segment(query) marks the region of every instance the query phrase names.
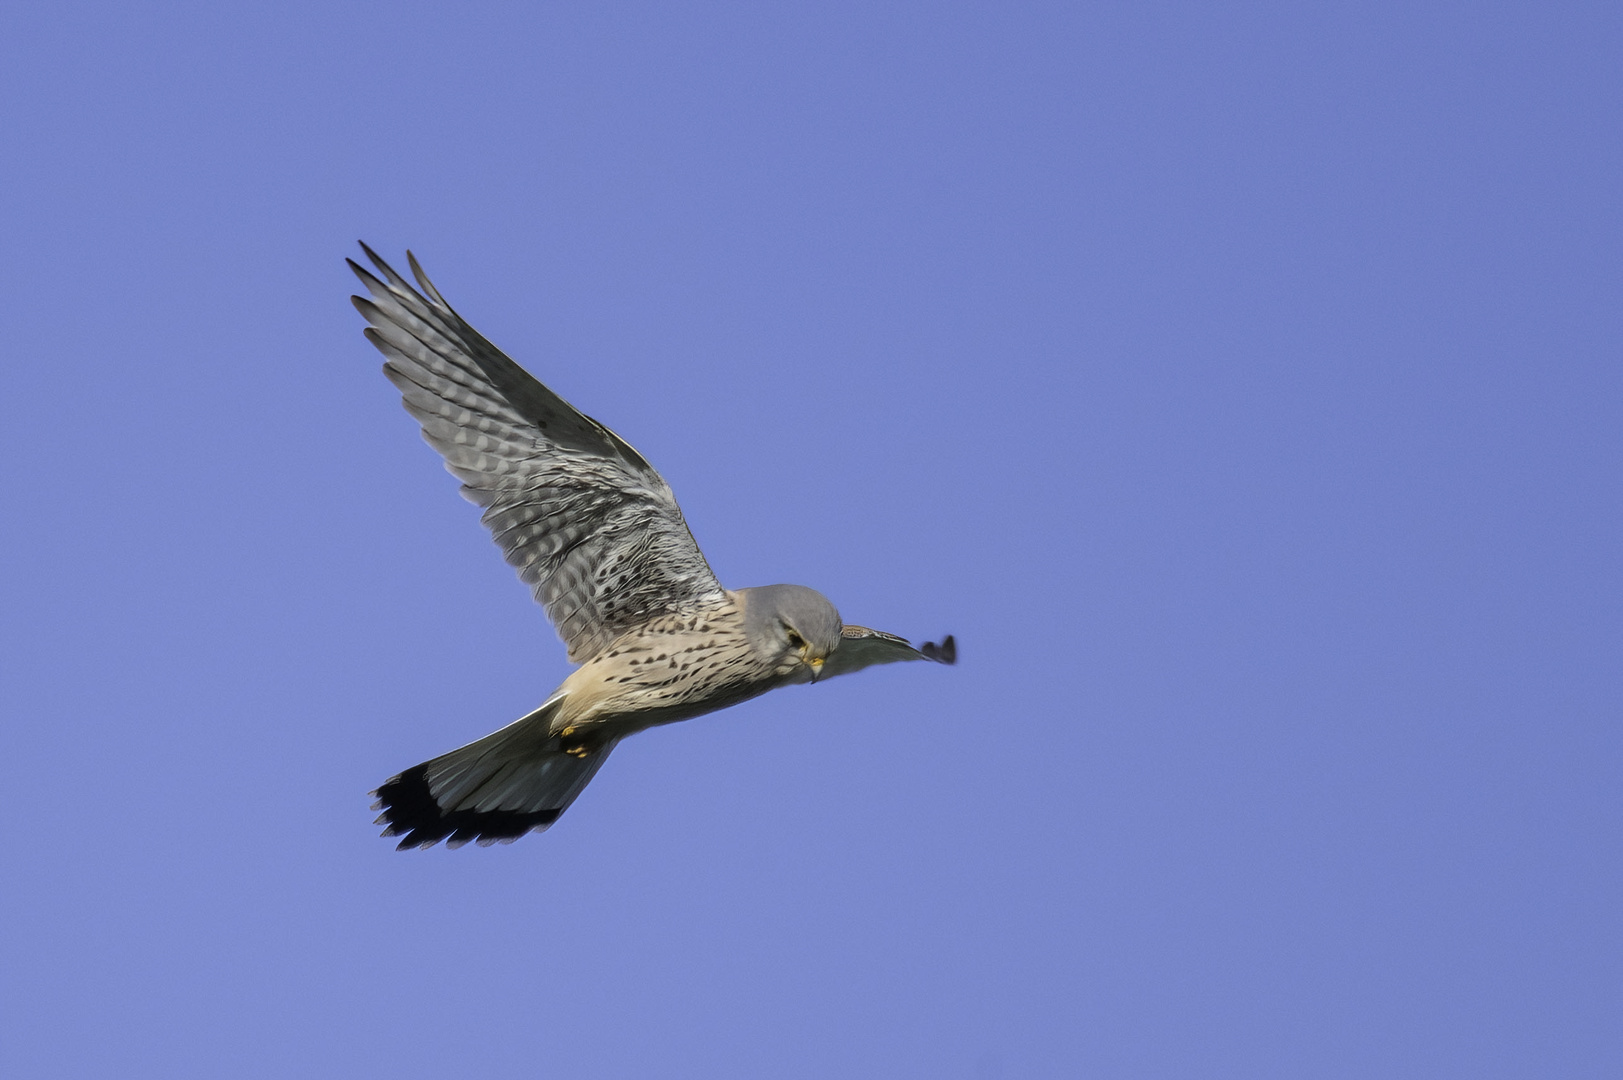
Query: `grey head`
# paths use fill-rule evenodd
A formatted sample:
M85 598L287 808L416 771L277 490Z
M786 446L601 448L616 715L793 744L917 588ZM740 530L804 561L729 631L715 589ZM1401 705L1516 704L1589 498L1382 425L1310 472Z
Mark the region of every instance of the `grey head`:
M761 655L772 660L796 659L805 664L814 682L824 662L840 644L843 624L838 612L828 599L813 589L797 585L781 584L738 590L743 603L745 632L750 645Z

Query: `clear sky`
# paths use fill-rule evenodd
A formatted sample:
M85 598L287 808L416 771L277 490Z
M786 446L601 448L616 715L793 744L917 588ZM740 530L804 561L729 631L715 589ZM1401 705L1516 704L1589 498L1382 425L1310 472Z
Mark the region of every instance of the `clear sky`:
M0 1073L8 1077L1609 1078L1623 1074L1619 531L1623 416L1623 9L1615 4L834 4L12 4L0 18L0 311L9 503L0 534L0 751L8 836L0 887ZM960 666L895 665L633 738L552 831L503 848L397 854L370 823L372 786L531 709L568 671L563 649L405 414L347 300L356 238L397 259L411 246L460 313L581 409L611 425L663 470L725 584L807 583L851 620L919 638L958 634Z

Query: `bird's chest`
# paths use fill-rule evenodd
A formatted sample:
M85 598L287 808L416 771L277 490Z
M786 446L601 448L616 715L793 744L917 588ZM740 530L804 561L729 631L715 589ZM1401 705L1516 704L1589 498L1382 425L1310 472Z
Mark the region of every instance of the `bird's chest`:
M622 637L571 675L563 687L587 708L581 719L589 721L625 713L661 713L659 724L724 707L778 685L778 673L749 646L737 618L689 616L643 627Z

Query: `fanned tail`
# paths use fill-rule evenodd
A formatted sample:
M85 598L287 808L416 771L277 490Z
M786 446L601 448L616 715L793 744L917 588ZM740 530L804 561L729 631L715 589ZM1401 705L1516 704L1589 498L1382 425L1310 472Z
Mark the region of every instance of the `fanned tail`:
M545 830L564 812L603 764L616 742L611 740L584 753L566 753L560 740L549 733L551 721L563 699L559 697L493 734L407 770L383 783L375 792L374 808L382 811L376 823L386 825L383 836L401 836L398 849L426 847L445 839L453 849L474 840L481 845L512 841L529 832Z

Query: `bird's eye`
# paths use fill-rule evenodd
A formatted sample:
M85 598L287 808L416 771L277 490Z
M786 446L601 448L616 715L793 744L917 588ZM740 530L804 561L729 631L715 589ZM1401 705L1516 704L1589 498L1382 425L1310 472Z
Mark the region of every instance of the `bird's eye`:
M803 647L805 643L803 638L792 629L787 630L787 639L792 648L799 649Z

